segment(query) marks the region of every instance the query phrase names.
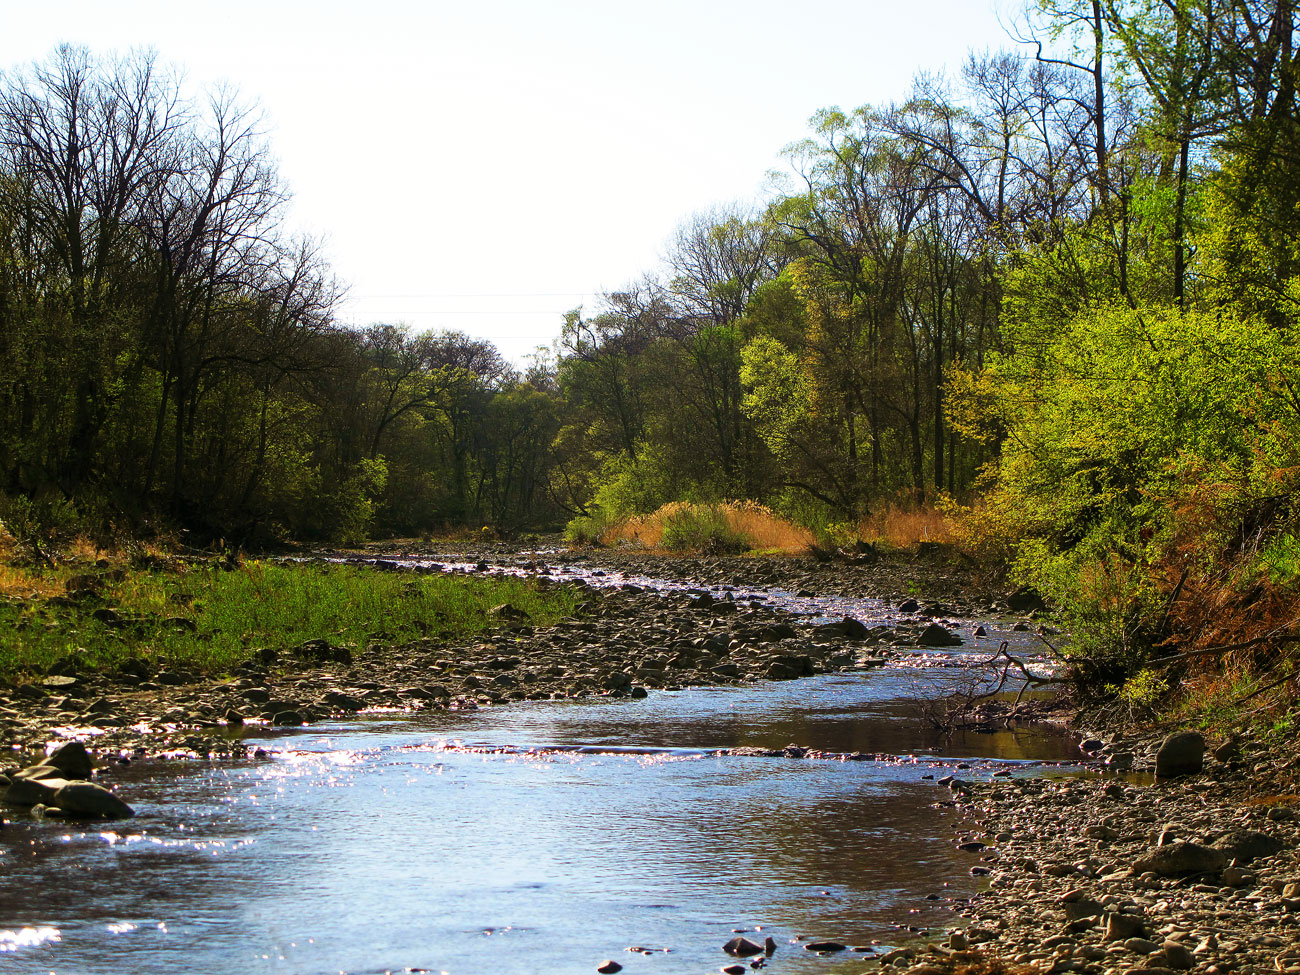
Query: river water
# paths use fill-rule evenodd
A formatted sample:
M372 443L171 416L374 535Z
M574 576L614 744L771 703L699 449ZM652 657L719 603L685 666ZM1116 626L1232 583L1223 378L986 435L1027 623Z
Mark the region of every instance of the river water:
M519 703L475 712L379 715L255 737L265 757L221 764L140 761L105 775L138 811L132 821L96 826L20 819L0 832L0 972L93 975L200 973L591 973L603 959L615 959L630 975L717 971L730 960L720 947L739 932L778 945L765 970L784 973L861 972L869 953L950 921L952 900L974 894L979 855L956 850L952 814L932 806L950 796L936 779L1036 772L1079 755L1068 737L1040 729L941 738L916 716L919 685L961 671L930 666L897 666L753 686L654 692L644 700ZM712 750L745 746L780 748L792 742L837 753L886 753L883 761L718 756ZM801 945L826 938L863 950L818 956Z

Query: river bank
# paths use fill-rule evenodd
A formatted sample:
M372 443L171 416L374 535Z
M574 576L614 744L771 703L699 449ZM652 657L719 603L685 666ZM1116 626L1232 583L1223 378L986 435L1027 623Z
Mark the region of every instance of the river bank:
M384 640L381 620L363 647L313 640L279 654L256 653L224 680L160 663L149 669L138 660L121 669L73 671L0 686L0 740L17 752L42 750L51 738L82 737L102 760L153 754L242 755L242 730L249 724L296 725L363 711L445 709L467 710L511 701L582 697L592 695L643 696L651 690L795 678L833 670L878 666L929 641L961 640L959 620L1012 612L1005 603L937 582L948 575L927 562L905 562L882 572L879 566L849 566L806 559L664 558L598 553L510 553L481 549L407 549L321 555L317 561L348 562L381 571L521 575L543 588L570 587L579 591L580 610L551 626L535 626L515 606L496 606L491 631L459 642L432 637L397 643ZM879 620L804 615L773 604L764 593L776 590L805 601L834 596L880 598L895 609ZM924 585L945 598L915 598Z
M1208 975L1300 971L1300 826L1296 755L1281 753L1247 732L1211 751L1201 773L1154 782L1117 775L959 785L953 801L980 842L988 843L989 887L964 913L966 924L955 944L980 948L1038 972L1106 974L1193 971ZM1105 746L1117 754L1136 754L1140 762L1153 757L1160 735L1120 736Z
M272 659L252 661L219 682L183 672L63 675L0 689L0 733L19 766L57 739L83 738L102 767L148 755L231 757L244 755L247 727L292 726L363 712L467 711L528 700L646 696L654 690L773 681L915 660L938 629L985 655L996 637L975 635L982 627L1029 630L1045 624L1018 595L996 590L940 559L900 559L849 564L802 559L667 558L635 554L405 548L318 556L367 565L379 572L512 573L529 577L542 587L571 586L582 594L578 613L549 626L536 626L505 605L492 632L460 643L429 639L345 649L319 640ZM1129 772L1061 779L1001 776L984 781L950 781L936 804L963 815L966 828L953 840L980 853L989 888L956 915L944 944L921 943L885 956L894 968L953 970L980 958L1028 971L1118 975L1132 971L1264 972L1300 970L1286 951L1296 942L1300 903L1296 763L1251 737L1214 743L1204 773L1151 785L1144 778L1163 732L1101 731L1087 743L1088 751ZM1210 869L1166 874L1140 865L1153 849L1179 840L1230 851ZM878 618L847 618L836 612L841 597L880 599ZM818 617L784 608L816 601L824 609ZM967 714L969 721L994 723L999 714ZM1062 717L1061 705L1032 714ZM1231 847L1243 831L1254 846Z

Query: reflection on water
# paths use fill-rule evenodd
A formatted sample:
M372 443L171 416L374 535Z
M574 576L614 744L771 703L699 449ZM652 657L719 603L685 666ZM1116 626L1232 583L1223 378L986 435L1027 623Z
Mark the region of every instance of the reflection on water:
M271 760L207 767L135 764L114 777L141 815L110 830L21 821L4 830L0 870L0 970L70 973L279 972L592 972L600 959L615 958L631 974L715 970L728 960L720 948L739 928L776 938L775 973L860 971L864 960L818 958L792 941L801 936L863 945L900 940L895 925L942 925L949 915L942 899L971 894L975 855L956 852L947 815L930 807L948 794L929 780L941 766L976 765L964 775L988 774L984 758L1015 762L1063 760L1077 754L1064 738L1024 732L941 740L908 713L905 673L879 671L760 686L653 694L643 701L541 702L478 712L378 718L270 736ZM791 742L835 752L889 752L900 760L848 762L704 755L702 750L739 746L781 747ZM639 754L551 750L601 745L646 747Z

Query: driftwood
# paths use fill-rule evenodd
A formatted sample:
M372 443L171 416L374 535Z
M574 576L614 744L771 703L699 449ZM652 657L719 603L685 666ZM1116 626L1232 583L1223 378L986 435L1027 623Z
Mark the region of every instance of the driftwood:
M977 693L975 689L982 680L976 679L968 690L954 692L941 701L932 701L925 711L926 719L937 728L949 732L955 729L963 717L968 714L981 702L986 701L1003 692L1014 671L1022 678L1023 682L1015 698L1010 714L1004 719L1008 722L1016 718L1025 693L1030 688L1062 683L1061 679L1037 677L1028 670L1024 663L1009 653L1009 642L1004 640L993 656L972 666L970 670L985 674L992 668L997 675L997 684L990 690ZM1048 645L1055 655L1055 648ZM1000 665L1000 673L995 669Z

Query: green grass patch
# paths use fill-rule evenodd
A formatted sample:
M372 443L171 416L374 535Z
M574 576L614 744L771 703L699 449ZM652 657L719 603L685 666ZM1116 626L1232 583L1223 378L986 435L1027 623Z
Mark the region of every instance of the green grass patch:
M78 671L112 668L136 657L213 674L227 673L265 648L278 652L320 638L362 653L370 642L401 643L424 637L455 640L501 625L489 610L506 602L524 613L532 625L547 625L574 612L580 596L568 587L541 589L527 579L408 574L344 565L248 563L233 570L211 567L187 567L106 575L96 593L64 598L0 598L0 674L8 678L73 668Z

